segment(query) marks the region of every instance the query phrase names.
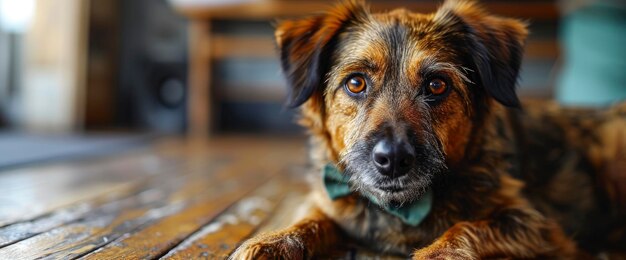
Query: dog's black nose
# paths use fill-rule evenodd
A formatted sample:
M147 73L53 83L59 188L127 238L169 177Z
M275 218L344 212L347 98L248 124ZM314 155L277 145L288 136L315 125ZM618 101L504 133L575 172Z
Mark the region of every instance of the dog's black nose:
M384 175L395 178L405 175L409 170L413 164L415 156L409 145L403 142L396 143L387 138L382 138L374 147L372 153L373 161L379 172Z

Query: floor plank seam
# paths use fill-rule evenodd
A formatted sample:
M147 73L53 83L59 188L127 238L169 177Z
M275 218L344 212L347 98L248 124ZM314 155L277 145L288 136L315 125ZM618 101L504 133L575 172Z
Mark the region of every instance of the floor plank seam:
M171 253L175 253L175 251L179 245L183 244L189 240L187 239L193 238L195 234L203 230L203 228L211 224L223 214L233 207L244 198L245 198L251 194L253 194L256 190L272 181L276 178L280 177L281 173L284 171L281 169L267 178L267 180L263 181L257 186L246 193L226 207L217 214L209 221L205 223L193 232L190 233L186 238L182 240L174 246L170 248L165 252L159 256L152 259L161 259Z
M154 189L156 187L151 186L152 182L160 176L149 176L149 179L137 182L137 190L124 196L119 197L105 202L90 209L81 216L77 218L59 224L42 231L30 234L26 237L16 240L4 245L0 245L0 249L4 248L28 239L55 229L60 227L69 225L86 220L86 217L90 216L90 213L97 210L105 207L110 204L131 199L148 190ZM0 228L0 230L16 225L43 220L46 218L51 217L67 209L68 208L59 208L30 220L18 221ZM86 203L84 202L69 206L75 208L79 206ZM177 167L173 166L170 170L174 170ZM91 201L92 204L97 202ZM162 185L166 187L166 184Z
M22 223L30 222L35 221L41 219L68 208L69 207L75 207L78 205L86 203L84 201L82 202L77 202L66 205L60 206L49 211L32 217L33 218L27 219L19 219L15 221L6 223L0 226L0 230L10 226ZM179 163L179 165L167 166L171 169L169 170L174 170L178 167L184 163ZM157 175L147 176L151 178L144 181L149 181L154 178L159 176L161 174ZM98 198L94 198L89 200L92 202L98 200ZM131 196L135 194L131 194L130 196Z

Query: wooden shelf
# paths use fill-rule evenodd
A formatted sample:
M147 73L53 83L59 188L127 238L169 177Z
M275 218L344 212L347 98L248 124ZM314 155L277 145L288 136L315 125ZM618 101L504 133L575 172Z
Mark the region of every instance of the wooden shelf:
M211 58L217 59L238 58L257 58L278 59L278 53L272 36L238 36L220 35L216 34L212 36L211 43L212 48L210 52ZM537 58L556 58L559 54L560 50L558 42L552 39L548 40L535 40L531 39L526 43L525 50L526 57Z
M211 46L212 46L210 54L212 58L218 59L231 58L273 58L277 59L278 55L276 50L276 46L271 35L263 36L230 36L214 34L211 40Z
M526 43L525 48L525 56L532 58L548 58L553 59L557 58L560 54L560 47L558 41L555 39L550 39L548 40L530 40Z
M262 20L306 15L326 10L333 5L333 1L322 1L318 0L310 1L297 1L275 0L273 1L257 1L246 3L242 3L219 6L199 4L187 5L174 4L174 7L177 11L191 19L199 20L214 19L255 19ZM552 1L531 2L521 1L513 1L509 2L492 2L484 3L487 9L496 14L512 17L538 19L554 19L558 18L559 14L556 4ZM381 11L395 9L401 7L416 11L429 12L435 11L439 4L434 2L412 1L405 0L403 1L378 1L369 4L373 11Z

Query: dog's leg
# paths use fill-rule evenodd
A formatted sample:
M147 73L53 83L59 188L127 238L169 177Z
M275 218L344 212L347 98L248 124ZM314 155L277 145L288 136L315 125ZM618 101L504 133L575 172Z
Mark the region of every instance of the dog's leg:
M307 217L297 222L296 224L281 231L263 234L256 236L245 242L231 255L230 259L307 259L319 252L327 251L329 246L336 243L339 239L340 234L339 229L333 221L318 210L314 210Z
M559 226L544 217L538 212L530 208L508 208L499 211L494 217L487 220L470 222L459 222L449 229L431 245L415 251L413 259L480 259L488 257L503 257L526 258L544 257L559 258L573 258L576 250L574 243L565 236Z

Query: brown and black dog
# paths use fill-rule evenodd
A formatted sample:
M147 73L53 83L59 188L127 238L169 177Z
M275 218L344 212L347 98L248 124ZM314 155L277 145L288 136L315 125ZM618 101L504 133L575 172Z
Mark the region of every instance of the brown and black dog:
M320 15L279 23L276 38L290 89L289 106L301 108L301 123L311 131L312 161L315 171L310 210L292 226L284 230L255 237L242 244L231 257L237 259L277 258L292 259L311 258L336 246L349 238L382 252L411 256L416 259L474 259L490 257L519 258L573 258L626 249L626 104L602 111L570 110L546 103L525 103L522 111L515 90L527 29L523 22L489 14L472 2L447 1L433 14L420 14L401 9L383 13L371 13L361 2L347 1ZM336 190L330 188L326 178L329 170L344 179L349 195L334 197ZM402 217L396 213L407 208L419 217Z

